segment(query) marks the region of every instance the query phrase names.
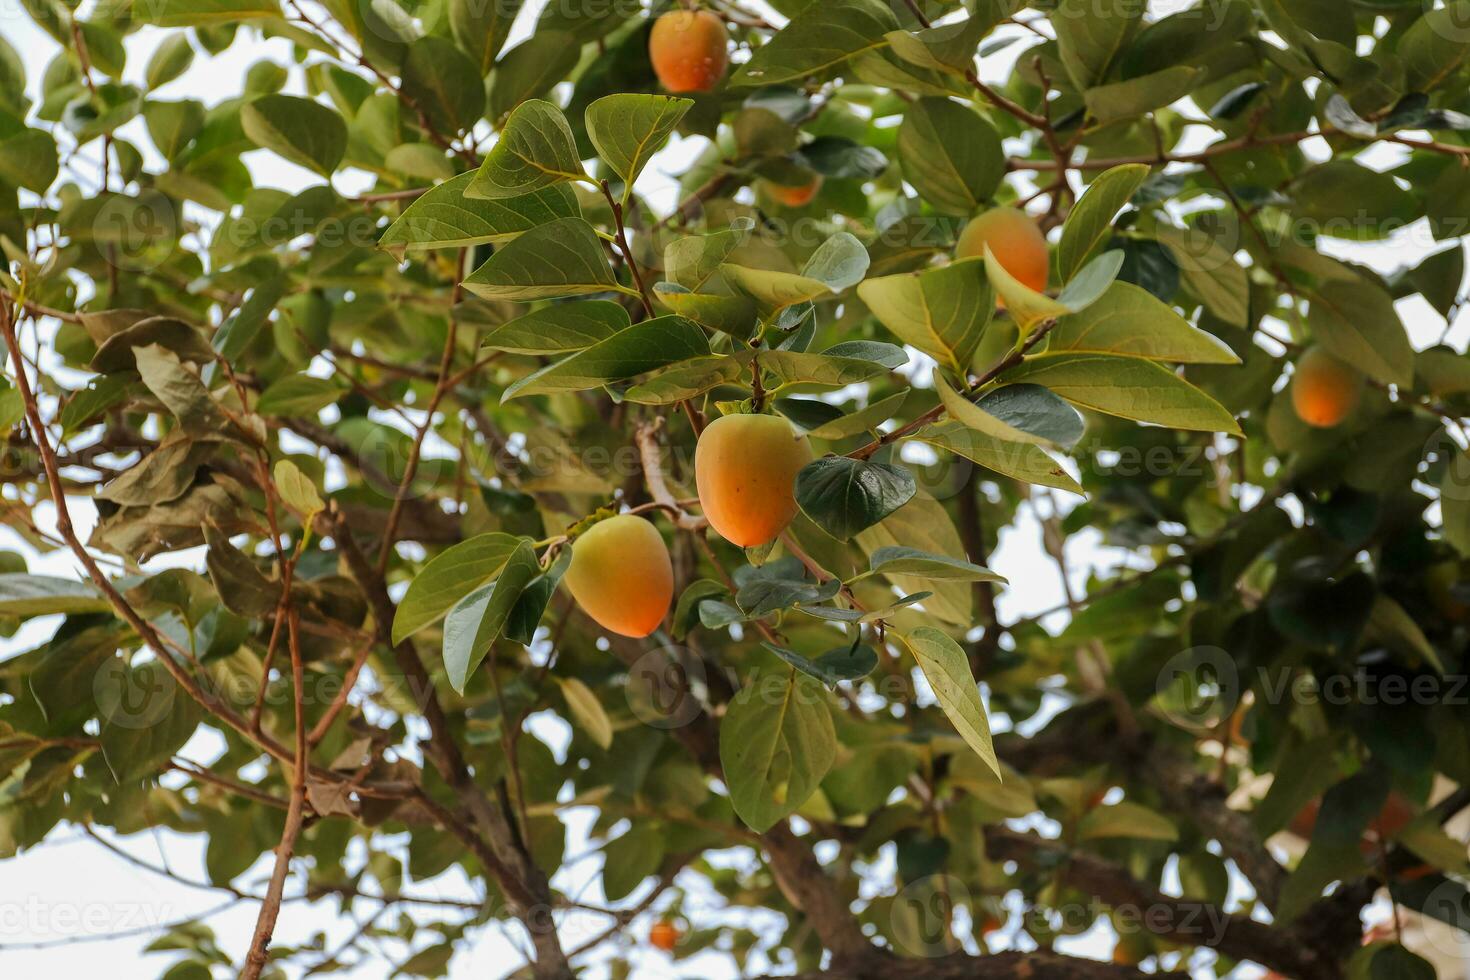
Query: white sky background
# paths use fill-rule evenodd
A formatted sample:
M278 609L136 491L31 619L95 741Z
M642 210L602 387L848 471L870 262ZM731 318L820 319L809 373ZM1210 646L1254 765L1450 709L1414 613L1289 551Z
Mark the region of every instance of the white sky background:
M97 937L188 917L229 900L226 893L191 889L123 861L66 825L33 850L0 864L0 976L19 977L107 975L112 980L153 980L173 958L139 953L153 936L137 936L31 950L4 947L74 937ZM1040 525L1025 508L1014 526L1004 530L990 565L1013 583L998 598L1003 620L1056 607L1065 599L1058 572L1041 547ZM195 98L210 104L239 93L247 68L263 58L291 67L290 93L304 94L303 71L291 61L288 41L263 41L244 28L233 46L217 58L198 50L191 70L159 92L164 99ZM121 840L120 845L141 859L203 882L203 838L162 831ZM334 902L286 904L275 932L278 945L302 944L324 929L330 951L350 935L355 924L337 914ZM1387 271L1413 263L1438 248L1421 221L1384 244L1327 243L1327 251ZM500 976L521 962L496 924L474 930L460 945L451 976L459 978ZM31 23L16 0L0 0L0 32L24 58L33 99L38 96L40 75L58 49L54 42ZM563 813L568 829L567 857L589 855L558 873L554 884L591 902L602 900L596 879L600 858L590 855L588 810ZM676 140L645 173L638 187L658 210L667 211L677 199L676 176L703 146L703 140ZM639 951L637 977L718 977L729 969L723 958L703 957L678 964L642 943L651 918L646 916L630 930ZM295 191L320 179L264 150L245 155L257 184ZM257 913L255 903L242 903L209 919L223 948L240 962ZM1117 566L1126 554L1100 547L1096 532L1073 536L1070 558L1079 592L1090 568ZM1444 327L1443 320L1416 296L1398 305L1417 349L1434 344ZM129 37L126 80L140 85L148 57L166 32L146 28ZM456 872L432 881L405 883L404 892L427 897L476 898L473 886ZM55 619L34 620L13 639L0 639L0 658L36 645L54 629ZM606 927L606 918L588 914L570 921L564 934L569 948ZM1015 56L1016 45L982 61L981 73L987 80L1003 81ZM1069 951L1105 957L1111 945L1103 929L1070 944ZM32 560L31 571L67 575L79 574L69 557L53 555ZM270 853L235 883L258 894L270 869ZM205 762L217 751L217 738L197 736L180 755ZM536 733L559 751L566 741L559 722L540 717ZM511 45L527 35L545 0L533 0L521 14ZM140 119L120 131L157 164ZM335 186L344 193L360 192L369 180L361 173L338 174ZM77 501L71 509L84 539L95 515L87 501ZM1388 167L1399 158L1398 150L1380 146L1365 158L1372 166ZM698 912L702 904L697 889L685 904L698 926L713 923ZM373 977L387 975L381 962L340 976ZM11 533L0 528L0 546L31 552ZM1462 322L1449 336L1458 350L1465 348L1466 328ZM756 923L779 929L779 916L756 916ZM749 914L738 910L718 920L738 922ZM52 522L48 507L37 519L44 528ZM286 892L299 891L300 877L294 875ZM181 560L198 565L200 556L186 553ZM1175 2L1154 9L1163 13L1183 5ZM519 942L519 926L509 925L508 932ZM83 157L97 160L95 143ZM647 882L627 904L646 894ZM403 959L403 947L395 946L394 959Z

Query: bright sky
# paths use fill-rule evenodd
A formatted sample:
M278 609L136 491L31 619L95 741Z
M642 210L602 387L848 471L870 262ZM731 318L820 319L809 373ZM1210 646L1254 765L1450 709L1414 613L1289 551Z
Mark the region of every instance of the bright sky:
M19 977L107 975L112 980L149 980L162 974L171 957L139 954L153 935L101 939L198 914L230 900L226 893L189 888L124 861L72 827L60 827L39 847L0 865L0 974ZM1031 510L1023 510L1014 526L1003 531L990 565L1012 582L999 599L1001 618L1009 619L1055 607L1065 600L1058 572L1041 547L1040 526ZM163 98L195 98L210 103L238 93L248 67L264 57L292 67L289 91L303 93L302 70L293 64L287 42L252 40L246 31L221 57L198 56L189 72L160 91ZM141 860L195 880L205 880L202 839L163 831L120 840L115 843ZM323 931L330 951L355 931L355 923L337 915L333 903L292 903L285 906L276 933L277 945L306 943ZM458 978L501 976L521 962L497 925L474 930L461 944L451 976ZM569 858L586 854L556 875L555 885L590 902L602 901L596 875L600 862L588 840L589 811L567 811ZM1388 243L1361 245L1333 244L1333 253L1389 271L1437 249L1420 222ZM43 69L58 49L11 1L0 8L0 32L24 58L34 98ZM677 964L641 943L650 920L646 916L632 930L638 939L638 978L728 976L726 962L709 956ZM667 210L676 198L675 174L703 147L700 140L677 140L646 173L639 187L658 209ZM246 902L208 918L223 948L239 962L256 918L256 904ZM263 150L245 156L258 185L297 190L319 179ZM1095 533L1073 537L1069 555L1078 592L1090 568L1118 565L1121 553L1100 547ZM1445 325L1417 296L1398 305L1417 348L1434 343ZM475 899L473 885L455 874L405 885L405 892L432 898ZM127 80L141 85L144 67L164 32L145 28L128 38ZM717 915L718 901L685 876L692 893L685 906L698 925L747 920L744 913ZM38 644L54 629L55 619L34 620L13 639L0 639L0 659ZM569 948L605 928L608 920L592 913L565 920L564 938ZM31 571L76 575L75 563L63 556L32 558ZM560 751L566 740L561 723L543 716L533 720L539 736ZM240 887L259 894L270 869L269 854L235 882ZM1111 942L1096 930L1071 944L1070 951L1105 956ZM1009 48L982 62L983 76L1002 81L1015 54ZM205 763L218 751L218 739L201 735L180 754ZM511 43L527 35L545 0L532 0L522 13ZM152 148L139 119L120 132L149 154ZM81 500L71 507L84 539L95 512ZM367 184L359 173L337 176L338 190L352 194ZM27 951L16 945L78 938L87 942ZM0 528L0 546L32 553L9 532ZM779 916L759 913L753 920L758 927L780 929ZM338 976L373 977L385 975L380 964ZM1371 157L1374 165L1389 166L1397 156L1388 149ZM1466 328L1461 324L1450 337L1463 351ZM200 555L188 553L170 560L202 565ZM394 959L403 959L404 947L389 943ZM49 509L38 517L43 528L51 523ZM519 927L511 926L508 933L519 942ZM647 883L628 902L645 895Z

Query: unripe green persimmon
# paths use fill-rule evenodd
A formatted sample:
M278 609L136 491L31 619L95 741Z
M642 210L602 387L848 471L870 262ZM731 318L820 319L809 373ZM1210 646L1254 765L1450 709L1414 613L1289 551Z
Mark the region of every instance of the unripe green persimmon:
M634 638L646 637L658 628L667 613L673 597L673 569L668 550L661 534L650 521L634 515L619 515L600 521L581 534L572 544L572 558L564 579L578 605L596 622L609 631Z

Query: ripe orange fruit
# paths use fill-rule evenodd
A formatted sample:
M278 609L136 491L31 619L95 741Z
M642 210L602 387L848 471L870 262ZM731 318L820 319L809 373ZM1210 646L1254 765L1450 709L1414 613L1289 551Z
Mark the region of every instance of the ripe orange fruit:
M680 939L680 931L677 925L669 920L660 920L651 927L648 938L650 945L665 951L672 951Z
M1001 266L1021 283L1038 292L1046 290L1049 279L1050 263L1048 247L1045 236L1038 225L1023 211L1010 207L999 207L984 212L972 219L961 232L956 247L956 258L982 257L987 244Z
M714 89L724 76L728 65L728 34L721 19L710 11L677 10L663 14L655 22L650 35L649 52L653 69L663 87L672 93L706 92Z
M633 515L619 515L598 522L572 542L572 558L564 579L578 605L596 622L609 631L634 638L646 637L660 626L673 599L673 571L668 549L658 529L649 521Z
M812 201L822 186L823 179L820 174L816 174L811 181L805 184L793 186L778 184L768 180L762 181L762 188L768 196L784 207L793 208L804 207Z
M773 415L725 415L707 426L698 441L695 460L697 490L703 512L716 532L732 543L746 548L773 540L793 519L798 509L793 489L797 474L814 457L806 437L796 435L787 419Z
M1353 411L1359 399L1364 379L1362 373L1320 347L1311 347L1298 359L1291 381L1291 399L1294 410L1301 420L1312 426L1326 428L1338 425Z

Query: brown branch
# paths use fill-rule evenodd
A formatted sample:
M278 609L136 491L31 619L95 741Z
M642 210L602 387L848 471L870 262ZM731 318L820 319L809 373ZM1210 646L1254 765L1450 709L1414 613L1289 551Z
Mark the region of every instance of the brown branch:
M308 759L307 733L304 715L304 672L299 637L299 614L293 605L288 610L288 641L293 675L296 751L289 808L280 840L275 851L275 862L265 898L262 903L244 968L240 973L241 980L258 980L267 960L269 945L281 906L285 882L296 841L303 827Z
M392 645L391 630L395 608L384 581L358 546L341 512L335 512L331 521L335 539L351 574L367 597L380 641L392 647L396 663L429 724L430 736L424 755L433 761L480 831L476 833L423 793L420 800L473 850L528 930L536 949L535 976L544 980L567 978L572 976L549 912L553 906L549 883L517 839L504 810L493 805L474 780L460 750L428 674L410 640Z
M665 511L678 528L690 531L701 531L709 526L707 518L686 512L668 485L662 462L662 447L658 437L665 420L661 415L653 422L639 424L635 430L635 439L645 480L656 507Z

